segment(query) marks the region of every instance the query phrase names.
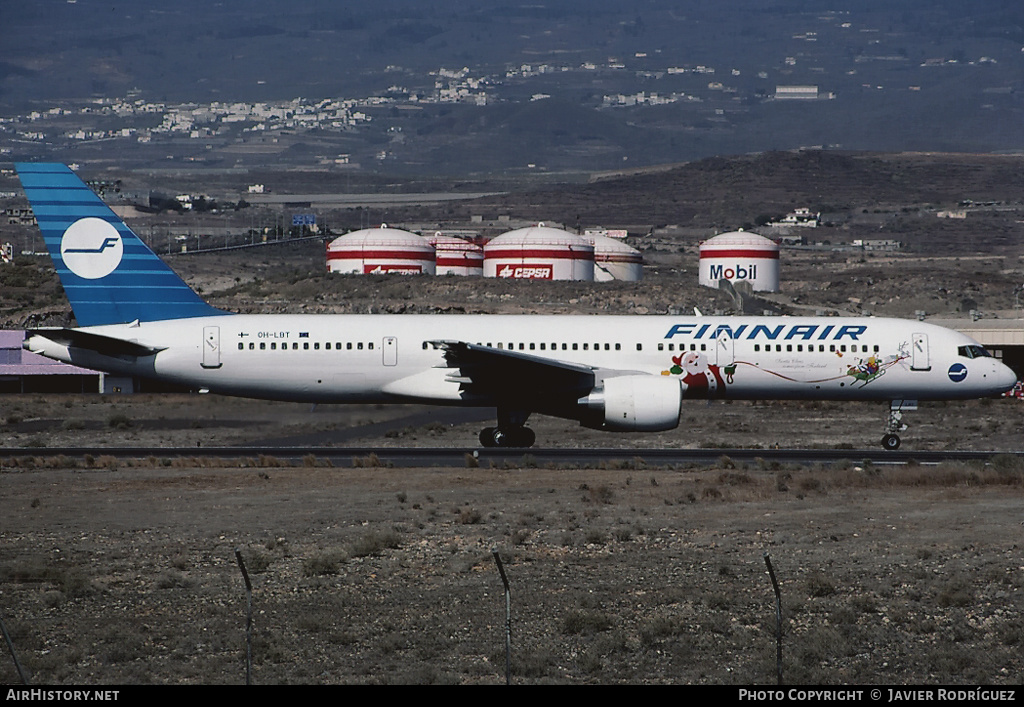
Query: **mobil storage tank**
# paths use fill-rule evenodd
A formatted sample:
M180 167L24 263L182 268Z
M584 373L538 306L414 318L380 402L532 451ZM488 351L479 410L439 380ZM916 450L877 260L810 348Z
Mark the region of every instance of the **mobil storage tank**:
M603 281L619 280L626 281L640 281L642 274L643 258L640 252L617 239L599 235L585 236L594 245L594 281Z
M779 245L774 241L753 233L738 231L721 234L701 243L699 247L699 284L717 289L721 278L732 282L749 281L754 291L779 292Z
M378 228L362 229L342 236L329 243L327 250L328 272L376 274L390 273L431 274L435 273L435 257L434 248L420 236L404 230L389 228L385 223Z
M563 230L547 227L542 223L537 225L508 232L493 239L484 246L484 277L519 279L582 280L591 282L594 278L594 246L581 237Z
M479 276L483 274L484 253L483 248L462 238L437 233L425 240L435 249L435 275L474 275Z

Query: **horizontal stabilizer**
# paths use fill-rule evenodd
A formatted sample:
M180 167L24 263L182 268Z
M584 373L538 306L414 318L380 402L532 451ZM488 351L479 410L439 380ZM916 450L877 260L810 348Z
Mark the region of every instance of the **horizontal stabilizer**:
M101 355L115 357L142 357L154 355L164 349L160 347L150 347L130 341L74 329L62 328L40 328L26 331L26 337L39 336L61 345L95 352Z

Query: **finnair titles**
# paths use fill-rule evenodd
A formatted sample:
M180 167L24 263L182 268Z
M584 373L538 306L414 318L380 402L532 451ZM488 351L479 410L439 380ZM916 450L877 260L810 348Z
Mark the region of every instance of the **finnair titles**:
M839 341L847 338L853 341L859 341L859 337L868 329L866 325L808 324L750 325L746 324L732 325L721 325L689 323L672 325L664 339L671 339L677 336L682 336L695 340L719 338L723 334L727 334L733 339L755 340L760 338L773 341L778 340L824 341L828 340Z

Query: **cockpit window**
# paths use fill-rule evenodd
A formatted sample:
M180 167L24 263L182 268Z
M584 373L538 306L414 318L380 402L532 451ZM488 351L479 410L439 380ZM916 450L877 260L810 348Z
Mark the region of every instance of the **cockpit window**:
M983 347L979 345L968 345L959 347L958 350L959 355L970 359L986 357L991 357L991 354Z

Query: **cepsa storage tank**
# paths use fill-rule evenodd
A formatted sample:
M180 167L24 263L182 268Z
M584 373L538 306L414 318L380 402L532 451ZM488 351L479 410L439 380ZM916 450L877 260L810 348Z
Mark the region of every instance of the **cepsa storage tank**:
M435 249L420 236L404 230L389 228L385 223L378 228L358 230L335 239L327 247L328 272L374 274L394 273L417 274L435 274Z
M484 254L483 248L464 239L439 233L436 233L425 240L435 249L435 275L474 275L479 276L483 274Z
M699 284L717 289L722 278L732 282L749 281L754 291L778 292L780 279L779 268L779 245L774 241L753 233L738 231L718 235L699 244Z
M581 237L565 231L548 227L542 223L537 225L508 232L493 239L484 246L484 277L491 277L519 279L539 279L592 281L594 277L594 246Z
M642 276L643 257L639 251L627 245L620 240L599 235L585 236L594 245L594 281L603 281L619 280L626 281L639 281Z

